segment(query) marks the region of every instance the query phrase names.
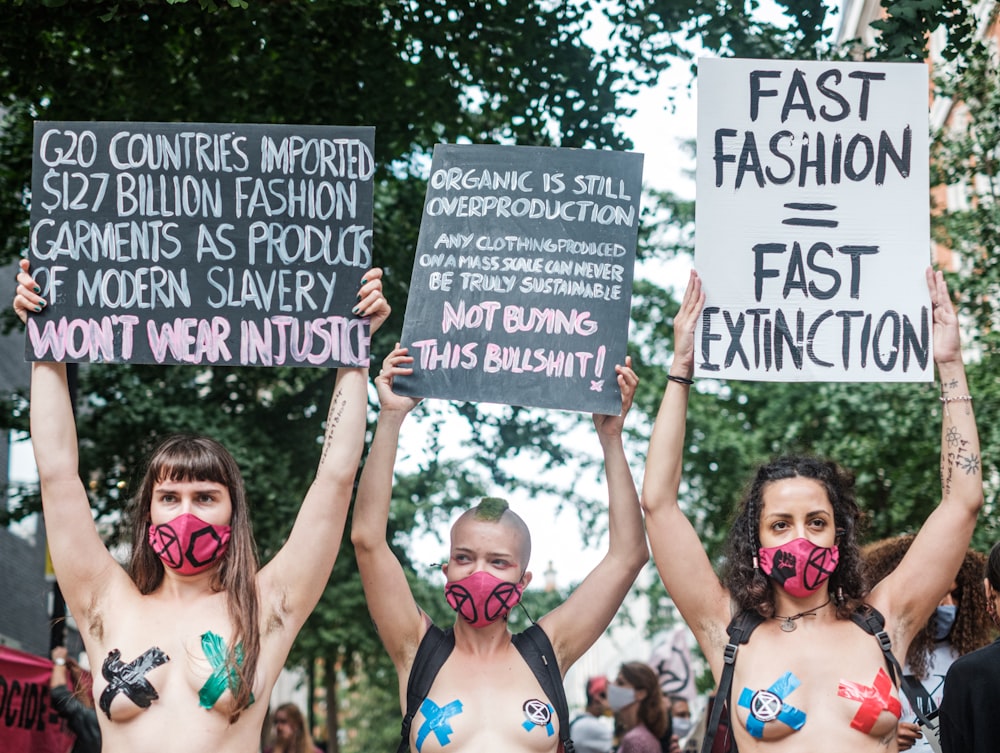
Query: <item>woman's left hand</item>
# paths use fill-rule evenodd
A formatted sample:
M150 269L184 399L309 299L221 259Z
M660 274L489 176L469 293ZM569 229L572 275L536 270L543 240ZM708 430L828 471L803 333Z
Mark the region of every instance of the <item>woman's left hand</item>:
M615 369L622 400L622 409L620 415L593 414L593 420L599 434L610 436L621 435L625 418L633 403L635 393L638 382L638 378L632 368L632 360L630 356L626 356L625 365L616 365Z
M938 364L961 360L961 345L958 318L950 297L943 273L928 267L926 271L926 278L932 304L932 315L934 360Z
M370 318L370 331L373 335L385 321L391 313L391 307L383 294L382 283L383 272L381 268L372 268L365 274L362 285L358 293L358 303L351 311L357 315Z

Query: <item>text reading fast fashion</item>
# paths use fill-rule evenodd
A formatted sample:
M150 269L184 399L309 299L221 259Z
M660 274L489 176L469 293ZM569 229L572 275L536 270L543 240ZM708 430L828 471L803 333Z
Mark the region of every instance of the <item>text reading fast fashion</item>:
M784 381L928 381L932 375L930 308L923 274L929 260L927 73L920 64L824 63L810 61L708 60L699 61L699 154L711 157L699 162L697 179L696 266L704 281L706 299L697 342L697 374L727 378Z
M642 158L636 154L528 147L440 146L435 149L416 254L402 341L415 359L413 376L396 380L397 391L413 395L618 413L621 404L613 365L624 360L638 224Z
M29 319L27 346L28 359L265 365L353 365L367 363L367 327L350 314L357 287L372 260L373 129L316 126L138 123L43 123L36 123L29 253L33 274L49 304L44 315Z

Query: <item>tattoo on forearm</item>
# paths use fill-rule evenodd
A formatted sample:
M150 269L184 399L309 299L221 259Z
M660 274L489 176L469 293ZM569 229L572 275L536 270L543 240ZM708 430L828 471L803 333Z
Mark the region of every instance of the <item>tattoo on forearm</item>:
M325 461L328 453L332 444L333 432L343 418L348 402L344 399L342 391L338 389L334 394L326 421L326 425L324 445L320 461L321 466Z
M945 431L944 440L948 450L942 458L942 478L943 490L946 494L950 493L952 480L956 471L964 472L968 476L975 476L979 474L981 469L981 458L979 454L970 450L970 442L965 438L957 427L951 426Z

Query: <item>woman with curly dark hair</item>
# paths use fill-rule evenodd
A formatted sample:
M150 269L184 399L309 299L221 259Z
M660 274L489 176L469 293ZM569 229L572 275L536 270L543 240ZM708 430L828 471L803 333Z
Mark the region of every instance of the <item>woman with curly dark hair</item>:
M958 658L986 645L991 639L992 625L986 610L985 594L981 582L987 559L981 553L968 549L953 583L923 628L913 639L904 664L904 674L918 694L918 702L926 715L937 711L941 703L945 676L949 667ZM915 535L907 534L873 542L862 549L863 571L867 583L878 583L898 566L915 539ZM907 700L903 697L903 712L897 736L899 750L911 750L915 753L929 753L933 750Z
M621 665L614 684L608 688L608 702L624 732L620 740L616 753L661 753L661 740L668 727L668 718L657 674L647 664L640 662L628 662Z
M928 268L926 276L932 307L934 358L940 379L942 424L942 497L899 566L866 595L857 540L862 516L856 501L852 475L831 462L804 457L781 458L762 467L753 479L730 528L726 568L722 580L717 577L696 532L679 505L688 396L695 360L695 330L705 299L699 278L694 271L675 321L675 356L650 442L642 498L649 538L657 568L673 601L695 635L718 683L726 665L733 666L731 693L728 698L734 740L741 752L827 750L882 753L896 749L896 729L902 707L879 642L851 619L862 603L880 612L893 649L902 657L949 589L968 546L983 499L979 441L962 358L958 321L942 275ZM759 621L751 639L733 654L726 629L737 612Z

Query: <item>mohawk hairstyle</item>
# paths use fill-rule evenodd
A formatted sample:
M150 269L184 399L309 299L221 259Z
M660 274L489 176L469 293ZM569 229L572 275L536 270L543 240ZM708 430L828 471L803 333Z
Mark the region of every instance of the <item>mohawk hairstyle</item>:
M483 497L473 511L474 519L495 522L499 521L505 511L509 510L509 504L505 499L496 497Z

